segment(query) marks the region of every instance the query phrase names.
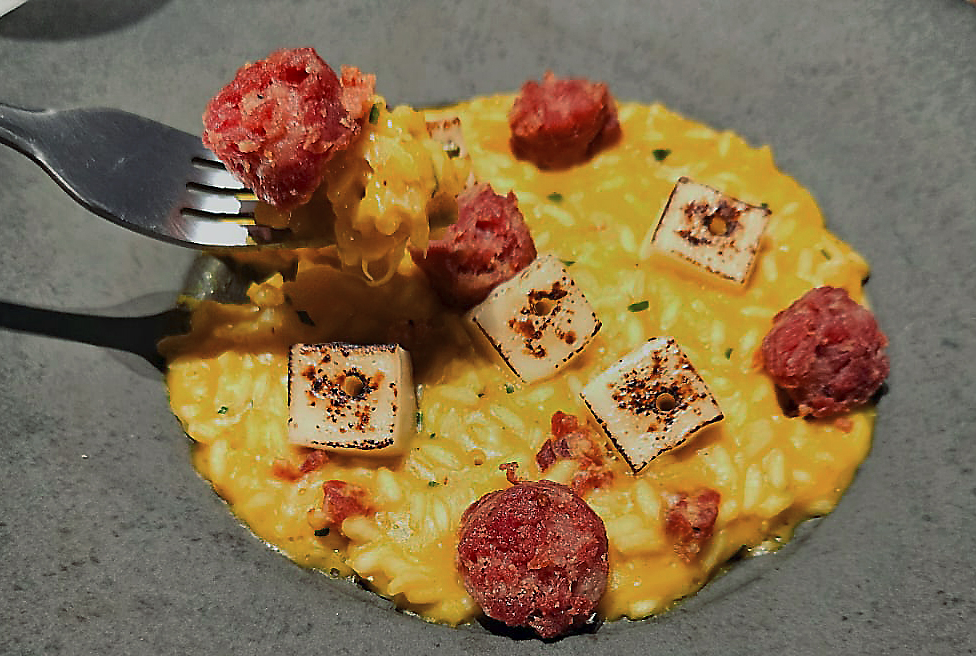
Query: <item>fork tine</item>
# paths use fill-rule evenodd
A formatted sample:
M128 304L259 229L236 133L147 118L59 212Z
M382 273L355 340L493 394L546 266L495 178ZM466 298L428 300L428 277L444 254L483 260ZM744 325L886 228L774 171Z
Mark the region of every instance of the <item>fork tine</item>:
M184 209L204 214L227 217L253 216L256 200L239 198L234 195L204 191L188 187L182 199Z
M197 142L196 147L191 154L192 158L223 167L223 164L214 152L205 146L203 144L202 140Z
M184 238L190 242L207 246L244 246L252 243L250 239L250 227L231 221L217 221L184 215L179 218L178 225L173 226Z
M244 185L226 169L203 164L194 159L194 165L189 176L189 182L203 186L219 189L238 191L244 191L248 188Z
M212 151L205 147L201 141L191 154L193 166L191 174L191 181L203 185L221 189L246 190L246 186L230 173L225 166Z

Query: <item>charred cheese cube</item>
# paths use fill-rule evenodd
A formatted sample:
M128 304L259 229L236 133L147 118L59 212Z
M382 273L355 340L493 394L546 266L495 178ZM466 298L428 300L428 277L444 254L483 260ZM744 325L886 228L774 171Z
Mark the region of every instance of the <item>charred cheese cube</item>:
M550 376L585 349L601 327L601 323L583 294L560 261L552 256L540 256L514 277L495 288L484 301L469 312L468 316L486 337L513 371L524 381L531 382Z
M755 262L761 238L770 214L770 209L747 204L714 189L681 177L673 189L651 240L656 249L685 260L738 285L745 285Z
M604 432L635 472L639 472L657 456L683 445L705 426L723 419L722 412L706 385L675 341L669 337L658 337L650 340L589 382L581 392L582 399Z
M416 405L409 354L398 345L354 345L343 343L296 344L291 347L289 358L289 410L288 435L290 443L336 452L364 455L388 456L402 453L415 425Z

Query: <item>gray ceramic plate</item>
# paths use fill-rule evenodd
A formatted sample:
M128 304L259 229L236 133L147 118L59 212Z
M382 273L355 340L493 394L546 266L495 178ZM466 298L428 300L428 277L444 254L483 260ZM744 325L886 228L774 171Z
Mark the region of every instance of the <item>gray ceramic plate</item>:
M743 563L672 613L641 623L616 623L552 644L493 636L476 626L452 630L397 613L379 598L302 569L271 551L237 523L188 463L189 444L169 412L160 374L139 354L166 316L145 319L170 308L193 254L125 231L86 213L23 156L0 148L0 515L0 653L506 654L963 653L976 647L971 625L976 613L976 403L970 382L976 377L976 226L972 193L976 188L976 150L972 118L976 100L976 8L962 1L767 0L604 2L348 2L236 0L33 0L0 20L0 100L24 106L116 106L195 132L204 103L244 63L285 45L313 45L330 61L373 70L390 101L422 104L515 88L546 69L607 80L618 98L663 101L677 110L774 148L778 163L815 193L833 229L874 263L869 292L891 344L890 392L882 400L873 451L835 513L777 554Z

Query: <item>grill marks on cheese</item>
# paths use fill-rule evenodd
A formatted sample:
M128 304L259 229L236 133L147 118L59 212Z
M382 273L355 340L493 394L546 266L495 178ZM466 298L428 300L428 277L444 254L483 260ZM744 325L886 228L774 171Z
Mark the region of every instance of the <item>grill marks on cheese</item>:
M512 279L497 286L483 302L471 310L468 317L487 339L514 373L527 383L551 377L587 348L603 325L586 298L561 262L550 254L539 257Z
M652 339L625 356L586 385L581 392L582 399L605 434L636 473L644 469L648 463L664 453L680 447L703 428L725 418L707 386L673 338L660 337Z
M356 421L348 425L342 425L342 416L352 400L366 396L377 391L384 380L384 374L380 371L369 377L356 370L345 371L332 381L313 365L309 365L300 373L309 385L306 394L306 403L315 408L320 401L324 401L323 407L326 420L336 425L338 432L343 433L350 431L364 432L371 422L374 409L367 405L356 406L353 412Z
M415 403L410 355L398 345L354 345L342 343L296 344L292 346L289 359L289 441L295 444L360 455L399 455L413 431Z
M691 263L712 275L742 287L746 284L756 261L764 231L771 213L769 208L747 204L716 189L692 181L686 177L680 177L672 190L651 240L652 246L658 251Z

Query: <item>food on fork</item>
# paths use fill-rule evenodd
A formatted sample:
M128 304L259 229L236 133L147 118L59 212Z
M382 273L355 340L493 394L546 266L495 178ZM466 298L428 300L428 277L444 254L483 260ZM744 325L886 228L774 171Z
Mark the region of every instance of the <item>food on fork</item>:
M245 65L237 73L233 81L211 100L204 115L203 141L259 198L283 210L291 209L308 201L323 179L325 163L340 150L345 149L359 133L366 114L362 98L371 98L375 79L350 70L340 81L333 70L310 48L275 51L265 59Z
M266 58L242 67L233 80L210 101L204 115L204 142L264 203L255 211L256 222L271 229L288 229L296 240L320 240L337 246L303 254L312 259L338 256L344 267L378 284L389 280L394 274L408 243L425 250L431 223L449 223L457 215L456 196L463 189L470 174L468 161L431 139L424 115L406 106L388 110L385 100L375 93L375 76L345 65L340 76L310 47L278 50ZM281 250L276 256L293 264L298 259Z

